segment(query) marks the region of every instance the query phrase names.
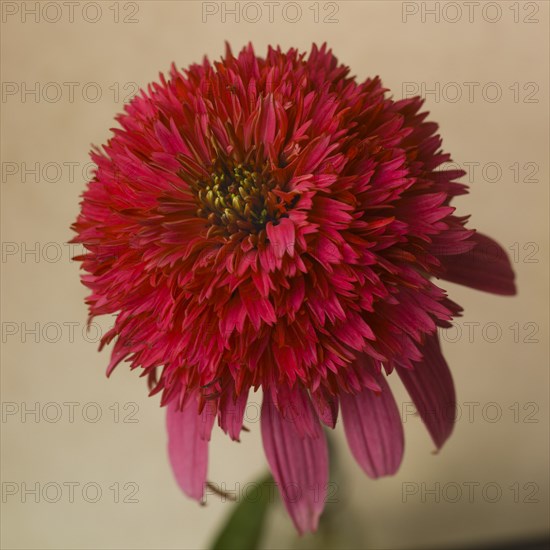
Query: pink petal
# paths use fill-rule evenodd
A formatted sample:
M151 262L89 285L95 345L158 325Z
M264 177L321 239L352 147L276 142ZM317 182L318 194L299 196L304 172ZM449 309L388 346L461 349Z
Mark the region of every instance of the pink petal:
M208 457L208 443L215 416L209 408L205 407L199 416L198 411L198 402L196 394L190 396L184 405L183 410L178 410L178 400L174 399L167 405L168 452L172 468L176 479L181 489L190 497L200 501L203 496L206 481Z
M496 241L482 234L476 233L471 238L477 245L471 250L464 254L440 257L441 261L446 270L440 277L444 279L456 283L465 285L478 290L503 295L513 295L517 293L514 281L515 277L510 261L506 252Z
M434 442L438 448L442 446L453 430L456 399L453 381L449 368L441 352L438 335L437 333L427 336L422 350L423 354L423 360L415 365L414 370L398 367L396 369L414 403Z
M396 473L401 463L404 447L404 440L403 429L399 412L391 391L383 375L376 375L376 380L382 391L378 394L368 388L364 388L358 394L340 393L340 400L342 417L347 440L353 456L369 477L375 478Z
M276 257L281 259L287 252L291 258L294 254L295 240L295 230L294 223L288 218L281 218L276 226L270 221L266 226L267 235Z
M261 426L263 443L267 459L275 480L279 486L283 501L299 533L316 530L319 518L324 506L328 482L328 452L326 440L319 422L315 419L315 437L301 436L293 423L285 420L269 397L265 395L262 407Z
M242 332L246 318L247 312L245 307L241 300L235 297L230 300L230 301L227 307L226 312L220 321L220 330L224 338L229 338L235 328L236 328L238 332Z
M219 410L219 425L223 431L229 435L232 440L240 441L240 434L243 424L243 420L248 397L248 391L242 391L234 400L233 391L224 391L221 396Z
M239 290L239 294L245 307L251 322L255 329L255 330L259 330L263 320L266 323L271 325L277 322L277 318L273 306L268 298L265 298L260 295L255 287L248 288L242 285Z
M282 419L286 422L292 424L294 428L300 437L317 437L319 427L318 419L307 390L296 384L291 388L285 385L280 385L273 394L275 405L280 413ZM282 362L287 364L288 362Z
M262 111L260 120L257 129L256 141L266 144L273 142L277 128L277 121L274 103L272 94L268 94L265 98L262 105Z

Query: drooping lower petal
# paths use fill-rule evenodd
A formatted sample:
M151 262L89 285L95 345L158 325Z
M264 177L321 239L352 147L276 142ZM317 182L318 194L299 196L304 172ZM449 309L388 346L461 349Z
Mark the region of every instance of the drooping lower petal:
M206 481L208 458L208 445L211 431L215 416L207 405L199 415L198 411L198 401L195 393L187 399L182 410L178 409L178 400L174 399L167 407L168 454L175 477L181 489L190 497L199 501L202 500Z
M441 262L446 271L441 275L443 279L479 290L501 295L513 295L517 293L514 281L515 277L510 261L506 252L496 241L480 233L476 233L470 238L477 243L473 249L463 254L441 257Z
M266 395L262 406L261 425L263 443L269 465L280 490L285 505L299 533L316 530L319 518L323 509L328 483L328 450L325 436L317 418L315 420L314 434L301 436L294 423L283 417L271 398Z
M340 400L342 417L347 440L353 455L360 466L370 477L375 478L396 473L401 463L404 447L404 440L403 429L398 409L391 391L383 375L379 375L375 378L382 391L378 393L368 388L362 389L358 394L340 393Z
M397 371L408 392L411 397L420 416L424 422L436 446L440 449L451 433L454 426L454 416L456 404L455 390L451 373L441 351L438 337L436 333L427 336L422 350L423 360L415 365L414 370L397 366Z

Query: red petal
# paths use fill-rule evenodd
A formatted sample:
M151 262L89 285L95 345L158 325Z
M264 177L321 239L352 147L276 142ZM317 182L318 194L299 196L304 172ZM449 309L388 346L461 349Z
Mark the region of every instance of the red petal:
M319 518L324 506L328 481L328 452L326 440L319 422L315 418L315 437L300 436L293 423L283 418L271 399L266 396L262 405L261 426L263 443L267 459L275 480L279 486L283 501L299 533L316 530Z
M476 233L470 239L476 242L476 246L470 251L464 254L440 257L441 262L446 270L440 278L456 283L465 285L478 290L503 295L513 295L517 293L514 281L515 277L510 261L505 250L494 240L482 234Z
M456 399L453 381L449 368L441 352L438 335L436 333L426 337L422 350L423 354L423 360L415 365L414 370L398 367L396 369L414 403L432 438L437 447L440 449L452 432L454 425L454 418Z
M288 218L282 218L277 225L273 225L273 223L269 222L266 227L267 235L273 248L276 258L282 258L286 251L291 257L294 255L295 237L295 230L294 223Z
M340 400L343 423L348 443L357 462L370 477L375 478L396 473L401 463L404 447L404 440L403 429L399 412L391 391L383 375L377 375L376 379L381 388L381 393L375 393L371 389L365 388L357 394L341 393Z
M233 391L224 391L222 394L219 407L219 425L223 431L229 435L234 441L240 441L240 432L242 428L244 415L248 397L248 391L242 391L234 401Z
M205 407L199 416L198 411L198 403L196 395L191 395L184 405L183 410L178 410L178 400L174 399L167 405L168 452L172 468L177 482L186 495L199 501L202 500L206 481L208 457L208 442L215 416L209 407Z

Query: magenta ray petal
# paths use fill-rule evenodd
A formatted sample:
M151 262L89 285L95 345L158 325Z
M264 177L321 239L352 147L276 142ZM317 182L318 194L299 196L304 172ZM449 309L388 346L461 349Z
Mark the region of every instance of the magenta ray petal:
M269 465L277 483L285 505L297 529L301 533L316 530L319 518L323 510L328 483L328 448L321 426L316 417L314 424L314 434L301 436L292 422L284 418L270 398L266 395L262 404L261 425L263 443Z
M180 487L186 495L198 501L202 500L206 481L208 458L208 445L215 416L209 407L205 407L200 415L198 411L198 401L195 395L191 395L184 405L183 410L178 410L177 399L172 400L167 407L168 454L175 477Z
M515 276L510 261L506 252L496 241L480 233L476 233L470 238L477 243L473 249L463 254L446 256L439 258L446 271L440 276L443 279L479 290L501 295L516 295Z
M222 430L230 436L230 438L236 441L240 441L240 434L243 424L244 415L247 403L248 396L248 392L243 392L235 398L231 392L226 392L221 396L219 410L218 423Z
M444 443L453 431L456 402L455 390L451 373L441 351L438 337L436 333L427 336L422 350L423 354L423 360L415 364L414 370L401 367L395 368L413 401L433 440L437 447L441 448Z
M288 218L282 218L278 225L273 225L273 223L269 222L266 227L266 231L274 250L276 257L281 258L286 253L293 257L294 253L295 241L295 228L293 222Z
M362 389L358 394L340 393L340 400L342 417L347 440L351 451L356 460L369 477L374 478L395 474L401 464L404 448L404 440L403 429L398 409L391 391L383 375L377 375L376 380L382 391L378 393L368 388Z

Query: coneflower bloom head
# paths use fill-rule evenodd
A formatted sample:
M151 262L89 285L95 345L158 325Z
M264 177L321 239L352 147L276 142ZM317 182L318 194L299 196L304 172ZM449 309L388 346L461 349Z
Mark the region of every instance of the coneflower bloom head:
M88 302L91 316L117 313L115 325L103 338L102 345L115 340L108 374L124 359L147 375L152 394L162 392L161 405L166 405L170 460L180 487L191 497L202 500L206 481L208 444L214 422L238 441L249 390L263 389L261 431L268 462L298 531L314 530L323 507L328 478L327 446L321 424L334 427L340 409L351 452L371 478L396 473L403 455L403 428L386 376L395 370L413 399L437 447L443 445L454 425L446 412L455 401L452 379L438 343L437 327L446 327L461 310L440 287L440 278L501 294L514 294L513 272L503 250L492 240L464 227L467 217L456 215L451 199L466 192L465 186L454 181L464 173L440 167L451 157L442 152L436 124L427 122L420 97L398 101L389 98L378 77L359 83L324 46L307 54L270 48L265 58L257 57L249 44L236 58L228 48L223 60L193 65L182 73L175 68L128 104L110 141L91 155L98 168L85 193L73 240L85 246L83 283L92 290ZM495 262L482 252L489 243L501 252Z

